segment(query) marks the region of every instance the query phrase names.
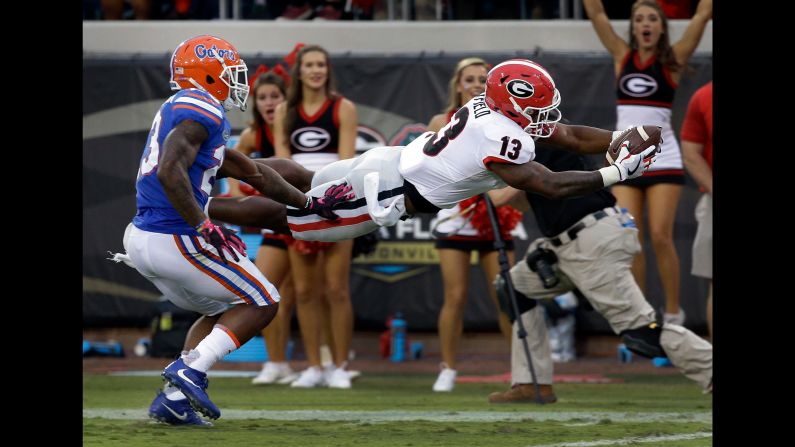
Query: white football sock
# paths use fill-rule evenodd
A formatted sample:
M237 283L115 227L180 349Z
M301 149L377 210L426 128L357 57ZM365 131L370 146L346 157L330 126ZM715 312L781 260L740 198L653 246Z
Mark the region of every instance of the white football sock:
M240 347L237 337L222 325L216 324L211 333L204 338L187 356L183 356L186 365L205 373L215 363L220 360L226 355Z

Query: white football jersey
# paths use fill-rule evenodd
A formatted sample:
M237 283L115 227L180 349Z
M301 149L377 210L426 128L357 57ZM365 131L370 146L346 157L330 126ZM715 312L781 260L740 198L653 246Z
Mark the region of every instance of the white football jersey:
M505 183L489 169L490 163L502 163L523 164L532 161L535 156L534 140L515 123L503 115L488 108L484 101L485 93L475 97L457 111L447 125L435 133L427 132L414 140L402 150L398 172L416 187L417 191L428 201L440 208L450 208L460 201L490 190L505 187Z

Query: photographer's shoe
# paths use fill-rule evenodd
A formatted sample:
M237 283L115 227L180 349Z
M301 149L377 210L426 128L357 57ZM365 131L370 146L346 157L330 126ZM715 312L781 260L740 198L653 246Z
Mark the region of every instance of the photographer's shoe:
M173 401L167 399L164 392L160 390L150 406L148 412L149 417L166 424L173 425L185 425L212 426L212 423L201 418L193 409L187 399Z
M535 388L533 383L529 384L514 384L510 390L503 392L495 392L489 395L489 403L536 403ZM551 385L539 385L541 400L545 403L553 403L557 401Z
M167 366L162 374L165 379L185 395L195 409L204 415L212 419L216 419L220 417L220 411L216 405L210 400L205 390L208 386L207 374L186 365L181 357Z

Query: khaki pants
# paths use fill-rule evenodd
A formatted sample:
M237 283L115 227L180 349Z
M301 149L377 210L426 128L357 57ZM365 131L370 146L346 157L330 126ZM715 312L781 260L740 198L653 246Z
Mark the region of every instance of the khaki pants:
M546 289L537 274L531 270L523 258L511 270L511 277L517 291L531 298L540 299L552 298L577 288L584 294L595 310L604 316L616 334L625 330L643 327L655 322L655 312L643 295L633 277L630 268L633 257L641 251L636 228L621 225L627 219L626 215L613 214L596 221L583 219L591 224L577 233L577 238L555 247L548 238L536 239L528 249L528 253L540 246L557 254L558 261L555 265L560 281L554 288ZM673 364L678 367L689 377L706 388L712 376L712 348L710 344L681 326L665 325L660 342ZM547 331L540 308L536 307L522 315L522 320L528 333L527 339L539 384L552 384L552 361L549 349ZM521 343L514 331L512 350L512 383L532 383Z

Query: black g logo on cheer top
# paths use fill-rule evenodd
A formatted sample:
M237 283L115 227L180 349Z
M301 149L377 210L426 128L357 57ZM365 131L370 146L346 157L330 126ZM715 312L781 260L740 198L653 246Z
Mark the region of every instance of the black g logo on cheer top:
M632 73L622 77L619 82L619 88L626 95L634 97L646 97L650 96L656 92L658 88L658 85L655 79L648 75L640 73Z
M303 127L305 128L300 128L293 132L291 136L291 142L294 147L302 151L312 152L321 150L329 144L331 140L331 136L325 129L318 127Z
M524 80L519 79L515 79L508 82L506 87L508 91L512 96L523 99L532 97L534 93L534 89L533 85L528 82Z

